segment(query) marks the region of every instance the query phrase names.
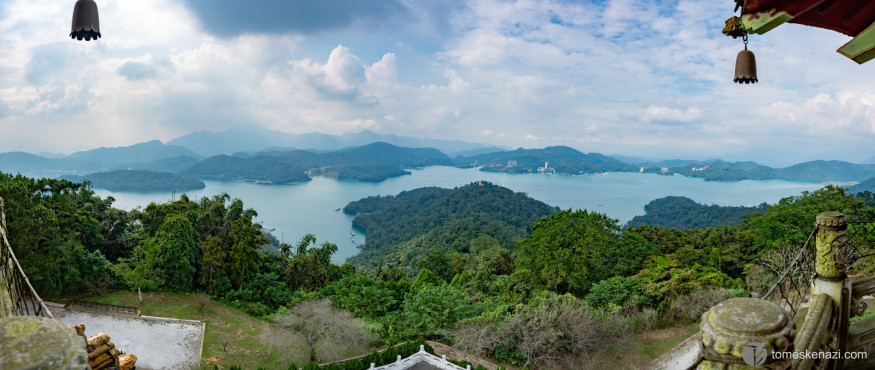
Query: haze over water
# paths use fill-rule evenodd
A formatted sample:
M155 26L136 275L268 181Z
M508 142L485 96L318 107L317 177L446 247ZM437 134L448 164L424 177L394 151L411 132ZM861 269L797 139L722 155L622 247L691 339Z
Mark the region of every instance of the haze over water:
M232 198L241 198L246 208L254 208L258 213L256 220L277 237L293 245L308 233L314 234L320 243L327 241L337 244L338 251L333 258L338 263L357 253L356 244L365 242L364 231L352 228L352 216L342 213L342 208L350 202L372 195L395 195L402 191L431 186L450 188L461 186L477 181L488 181L528 195L545 203L565 209L586 209L603 213L624 223L637 215L644 214L644 205L655 199L671 195L688 197L699 203L727 206L756 205L765 202L773 204L782 198L821 188L822 184L770 180L766 181L750 180L735 182L708 182L698 178L626 172L617 172L600 175L565 176L559 175L521 175L481 172L474 168L464 169L449 167L433 166L418 170L412 170L412 174L377 182L339 181L331 178L317 177L306 183L283 185L269 185L232 181L205 180L206 189L186 192L192 200L227 192ZM174 196L169 192L116 192L95 188L97 195L115 197L115 207L129 210L138 207L144 207L151 202L168 202Z

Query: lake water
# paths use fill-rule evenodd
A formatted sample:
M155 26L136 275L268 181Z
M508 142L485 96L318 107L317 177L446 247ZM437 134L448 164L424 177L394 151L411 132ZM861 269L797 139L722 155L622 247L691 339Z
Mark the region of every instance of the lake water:
M528 195L545 203L565 209L586 209L604 213L625 223L633 217L644 213L644 205L655 199L671 195L685 196L701 203L727 206L756 205L764 202L775 203L782 198L821 188L821 184L793 182L775 180L763 181L750 180L738 182L707 182L698 178L624 172L578 176L487 173L472 168L466 169L434 166L412 171L412 174L386 180L378 183L346 181L317 177L307 183L283 185L270 185L231 181L205 180L206 189L186 192L194 200L226 192L233 198L241 198L246 208L254 208L258 213L257 221L279 238L293 245L308 233L314 234L320 244L324 241L335 243L339 248L333 259L340 263L357 252L356 244L365 242L364 232L351 226L352 217L339 211L349 202L373 195L394 195L402 191L429 186L452 188L478 181L488 181ZM167 202L173 198L172 192L118 192L95 189L96 194L115 197L115 207L129 210L138 207L144 207L151 202Z

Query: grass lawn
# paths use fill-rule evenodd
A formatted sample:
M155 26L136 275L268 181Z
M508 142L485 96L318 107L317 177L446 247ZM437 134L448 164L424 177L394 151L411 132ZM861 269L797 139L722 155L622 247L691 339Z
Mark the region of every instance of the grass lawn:
M246 369L254 369L260 365L270 369L286 369L292 361L299 366L306 364L310 351L297 335L272 325L268 322L254 318L238 310L218 302L208 300L206 295L179 293L143 293L143 303L139 306L136 292L119 291L114 293L86 298L91 301L117 305L140 307L142 315L204 321L206 326L202 359L205 365L218 364L223 368L233 364L239 365ZM373 348L349 348L337 344L317 349L317 354L324 361L330 361L347 357L370 353ZM202 313L199 308L201 299L207 299Z
M586 368L601 369L637 369L641 368L654 359L673 348L684 340L699 331L699 323L692 324L642 332L626 340L608 346L601 355L590 363L586 364Z

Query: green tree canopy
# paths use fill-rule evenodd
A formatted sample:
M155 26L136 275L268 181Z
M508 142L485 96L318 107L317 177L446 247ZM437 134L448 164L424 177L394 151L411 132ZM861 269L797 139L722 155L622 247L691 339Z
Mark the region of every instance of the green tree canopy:
M617 220L610 218L603 214L581 210L575 211L567 210L552 215L539 221L532 229L532 233L518 244L519 255L516 261L516 267L530 270L533 282L536 286L563 294L569 292L579 296L585 295L591 285L601 279L605 271L606 256L610 246L620 235L620 228Z
M230 252L231 262L231 277L235 285L242 286L246 278L257 273L258 266L257 262L259 248L263 245L267 243L267 239L263 236L260 229L260 225L253 224L249 218L245 217L241 217L232 223L230 235L233 241Z
M166 287L172 290L181 291L190 291L194 288L196 280L196 273L200 265L201 255L195 228L190 219L183 214L172 214L165 219L156 235L155 240L159 250L159 265L163 267Z

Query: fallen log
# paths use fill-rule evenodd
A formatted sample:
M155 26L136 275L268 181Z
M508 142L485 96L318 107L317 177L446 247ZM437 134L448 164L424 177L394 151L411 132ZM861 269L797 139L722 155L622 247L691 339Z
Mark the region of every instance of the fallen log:
M92 367L92 370L100 370L109 366L113 365L114 361L111 357L110 359L108 359L102 363Z
M109 341L109 337L106 333L99 332L99 333L94 335L88 339L87 343L89 346L98 347L104 344Z
M88 354L89 361L90 360L92 360L97 357L113 349L114 349L114 345L111 341L107 341L107 342Z
M110 361L114 363L118 356L118 352L114 349L97 356L89 361L89 365L94 369L99 368L101 364L105 363L108 359L113 361Z
M89 365L92 369L96 370L101 368L109 364L114 362L114 360L110 354L106 352L106 354L100 356L91 361L89 361Z

